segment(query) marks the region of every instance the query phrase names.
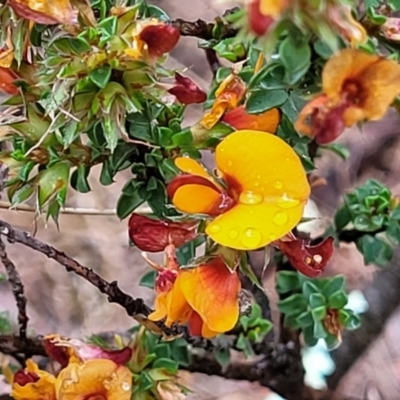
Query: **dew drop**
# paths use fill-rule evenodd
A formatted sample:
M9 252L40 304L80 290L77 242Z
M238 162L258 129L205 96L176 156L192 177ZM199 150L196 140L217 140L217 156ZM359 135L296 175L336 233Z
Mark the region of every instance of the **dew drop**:
M220 150L221 152L225 152L225 148L221 147Z
M257 177L255 178L260 180L261 179L261 175L259 174L258 174L255 176Z
M254 184L255 187L258 187L260 185L259 181L255 181Z
M210 232L213 233L218 233L220 230L221 229L219 225L217 224L212 224L209 229Z
M254 249L258 247L261 241L261 235L256 229L252 228L249 228L244 231L242 238L242 243L245 247L250 249Z
M239 233L239 232L235 230L231 230L228 235L230 239L236 239L238 237Z
M278 212L274 215L273 220L273 221L276 225L281 226L285 224L287 222L288 218L287 214L283 212Z
M275 241L277 238L278 237L274 234L269 234L269 238L271 241Z
M282 189L283 187L283 183L281 181L277 181L274 183L274 187L277 189Z
M250 191L246 191L242 193L241 192L239 199L240 202L244 204L251 205L258 204L262 202L263 198L260 194Z
M299 200L290 198L285 196L282 197L276 200L276 204L279 208L286 209L290 209L296 207L300 202Z
M122 385L122 389L125 391L129 391L131 389L131 385L127 382L123 382Z
M233 162L230 160L228 160L227 164L229 167L233 166Z

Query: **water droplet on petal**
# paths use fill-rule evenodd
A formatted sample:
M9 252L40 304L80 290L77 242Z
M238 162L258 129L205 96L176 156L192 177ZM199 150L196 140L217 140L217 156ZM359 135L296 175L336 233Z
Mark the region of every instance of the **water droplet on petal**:
M212 224L209 229L210 232L213 233L218 233L220 230L220 226L217 224Z
M230 239L236 239L238 237L239 233L239 232L235 230L231 230L228 235Z
M276 200L276 204L279 208L286 209L290 209L296 207L300 202L299 200L290 198L285 196L282 197Z
M275 241L277 238L278 237L274 234L270 234L269 237L269 238L271 241Z
M241 192L239 199L240 202L244 204L251 205L258 204L262 202L263 198L260 194L250 191L246 191L242 193Z
M287 222L288 218L287 214L283 212L278 212L274 215L273 220L273 221L276 225L281 226L285 224Z
M230 159L227 163L227 164L229 167L233 166L233 163Z
M257 187L261 184L257 181L255 183L254 181L254 186Z
M242 236L242 243L245 247L250 249L254 249L258 247L261 241L261 235L256 229L252 228L247 228L244 232Z
M220 150L221 152L225 152L225 148L221 147Z
M277 181L274 183L274 187L277 189L282 189L283 187L283 183L281 181Z
M125 391L129 391L131 389L131 385L127 382L123 382L122 385L122 389Z
M259 174L257 174L256 177L256 179L261 179L261 175Z

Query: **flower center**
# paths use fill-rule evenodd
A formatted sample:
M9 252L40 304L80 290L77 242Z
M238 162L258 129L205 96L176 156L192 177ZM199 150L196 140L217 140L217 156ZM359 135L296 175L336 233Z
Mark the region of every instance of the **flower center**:
M361 85L357 81L353 80L349 79L351 80L346 80L343 85L342 90L343 97L346 103L350 105L358 105L362 102L363 98L363 93L364 91Z

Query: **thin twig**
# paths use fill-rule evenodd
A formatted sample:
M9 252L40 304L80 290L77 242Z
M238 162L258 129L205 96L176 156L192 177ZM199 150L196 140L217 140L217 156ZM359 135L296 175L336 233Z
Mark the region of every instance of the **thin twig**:
M13 294L17 304L18 312L19 336L22 340L26 340L27 324L29 319L26 312L26 305L27 301L24 292L24 287L22 283L21 278L13 262L9 259L7 254L5 245L0 235L0 259L6 270L9 282L10 282Z
M116 216L116 209L104 209L86 208L82 208L66 207L60 210L60 214L85 215L110 216ZM9 202L5 201L0 201L0 209L5 209L19 211L31 212L35 212L38 210L35 208L25 204L21 204L17 206L12 206ZM140 214L152 214L150 207L143 206L134 211Z

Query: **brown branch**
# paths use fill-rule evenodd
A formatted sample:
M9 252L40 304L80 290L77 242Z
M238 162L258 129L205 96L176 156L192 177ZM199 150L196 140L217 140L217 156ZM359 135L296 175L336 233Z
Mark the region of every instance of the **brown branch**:
M10 355L22 354L28 357L35 356L33 355L47 356L46 351L45 353L44 345L40 336L33 338L25 338L23 341L18 335L0 335L0 352L5 354Z
M29 319L26 312L26 305L27 301L24 292L24 287L22 283L21 278L13 262L9 259L7 254L5 245L0 235L0 259L6 270L8 281L10 282L12 291L17 304L18 312L19 336L22 341L26 340L27 324Z

